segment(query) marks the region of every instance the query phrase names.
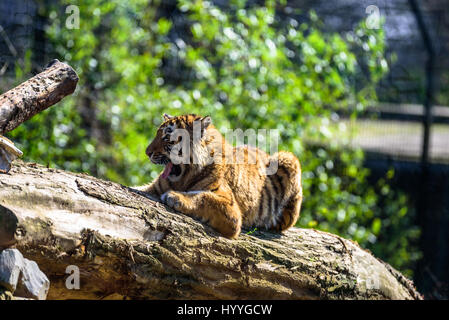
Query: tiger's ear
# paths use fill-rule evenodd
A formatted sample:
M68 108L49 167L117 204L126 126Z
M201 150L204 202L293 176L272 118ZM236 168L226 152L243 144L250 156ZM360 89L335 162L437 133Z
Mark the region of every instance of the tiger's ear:
M164 112L163 117L164 121L170 120L170 119L174 118L174 117L165 113Z
M203 129L207 129L207 128L212 122L212 121L210 116L206 116L202 118L201 119L202 127Z

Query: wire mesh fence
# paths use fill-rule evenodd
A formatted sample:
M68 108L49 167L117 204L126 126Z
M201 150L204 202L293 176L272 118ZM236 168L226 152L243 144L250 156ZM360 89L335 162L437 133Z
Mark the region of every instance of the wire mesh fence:
M386 155L396 159L400 159L416 161L420 161L423 153L424 117L423 105L383 104L372 108L366 116L355 121L344 120L348 127L355 132L350 142L352 147L359 147L367 151ZM430 162L435 163L449 163L449 107L439 106L434 106L432 109L433 118L431 128L429 155Z

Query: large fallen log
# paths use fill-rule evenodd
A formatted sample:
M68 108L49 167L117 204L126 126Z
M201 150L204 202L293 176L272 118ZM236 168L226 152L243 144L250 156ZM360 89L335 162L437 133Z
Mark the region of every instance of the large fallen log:
M411 282L387 264L377 259L353 242L331 234L309 229L292 228L283 235L257 230L245 230L237 240L229 240L222 237L208 226L182 214L172 212L163 205L119 184L104 181L82 174L77 174L16 161L9 174L0 175L0 221L9 221L8 226L3 229L5 236L0 238L0 246L16 246L26 258L36 261L51 283L48 299L73 299L130 298L137 299L168 298L196 299L205 298L228 299L421 299ZM66 286L67 275L66 268L71 265L78 266L80 273L80 290L69 290Z
M58 102L66 96L74 92L79 78L73 68L66 64L62 63L55 59L40 73L16 87L8 91L0 96L0 136L12 130L28 119Z

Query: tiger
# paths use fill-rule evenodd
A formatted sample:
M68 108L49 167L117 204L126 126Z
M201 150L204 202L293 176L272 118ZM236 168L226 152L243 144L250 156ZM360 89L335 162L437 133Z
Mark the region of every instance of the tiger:
M296 224L300 214L302 199L301 168L300 163L296 156L289 152L283 151L270 155L257 148L246 145L234 147L220 134L213 124L210 116L201 116L194 114L175 116L163 114L163 122L157 130L156 136L144 151L152 163L166 166L152 183L134 188L159 200L169 207L179 212L196 218L208 224L226 238L237 239L243 228L258 228L281 232ZM182 142L188 151L179 149ZM267 168L278 169L271 174ZM180 161L176 156L182 156L185 161ZM179 132L188 133L180 137ZM240 161L236 161L237 155L240 155Z

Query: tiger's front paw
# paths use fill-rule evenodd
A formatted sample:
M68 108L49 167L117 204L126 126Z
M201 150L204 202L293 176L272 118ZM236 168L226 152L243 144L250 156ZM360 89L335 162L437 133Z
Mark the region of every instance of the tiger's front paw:
M162 202L171 208L176 209L174 210L180 211L182 204L182 202L179 194L173 191L166 191L161 197Z

